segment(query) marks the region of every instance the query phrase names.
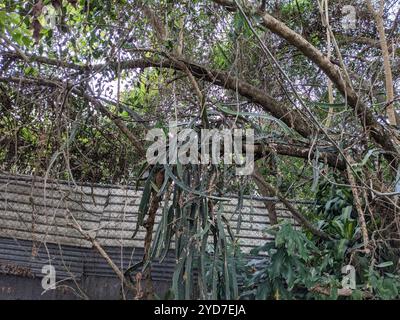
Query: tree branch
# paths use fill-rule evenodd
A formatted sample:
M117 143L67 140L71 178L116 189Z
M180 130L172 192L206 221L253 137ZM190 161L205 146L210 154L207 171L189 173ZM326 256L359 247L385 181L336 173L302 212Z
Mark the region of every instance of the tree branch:
M292 215L296 221L315 235L323 239L327 240L332 238L328 234L314 227L301 212L300 212L277 190L272 186L266 182L262 175L256 171L254 171L252 176L267 190L268 190L270 194L275 195L284 205Z
M261 24L272 32L284 39L289 43L294 46L310 60L313 62L328 76L348 102L364 127L373 140L387 152L385 156L390 163L399 161L393 155L399 155L394 142L391 138L390 134L375 118L372 113L358 96L352 87L351 84L345 81L339 69L320 51L300 35L288 27L282 22L267 13L257 11L257 8L252 7L245 9L247 14L253 15L258 12L261 16L262 20ZM228 0L212 0L216 3L229 8L236 8L236 4L232 1Z
M263 145L259 144L254 145L254 150L256 158L259 159L265 156L268 151L283 155L307 159L314 156L314 151L310 151L309 147L305 146L297 146L293 144L283 144L275 142L269 142ZM86 99L90 102L105 116L112 120L116 126L120 129L132 143L138 152L142 155L146 154L142 142L135 137L131 131L126 126L121 119L120 119L107 109L98 99L75 88L71 92ZM10 82L27 84L51 87L56 87L63 88L63 84L61 81L39 78L0 77L0 81L5 83ZM319 161L324 162L325 160L327 164L334 168L341 170L346 170L346 163L336 155L338 154L327 152L320 152Z

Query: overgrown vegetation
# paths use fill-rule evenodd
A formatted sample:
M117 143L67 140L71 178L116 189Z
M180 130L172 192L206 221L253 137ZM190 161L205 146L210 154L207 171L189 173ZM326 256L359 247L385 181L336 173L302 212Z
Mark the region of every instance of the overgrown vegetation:
M84 182L127 183L144 187L137 227L147 231L143 264L127 271L127 276L140 270L145 276L144 292L135 294L141 298L155 298L151 283L151 261L164 258L168 250L174 250L177 262L169 297L179 299L398 299L400 286L399 271L400 226L399 213L400 172L399 151L399 6L398 1L330 0L306 1L295 0L263 1L265 8L255 1L229 0L154 1L108 0L0 0L0 170ZM146 161L146 132L153 127L168 132L169 121L177 121L179 128L255 129L255 168L253 175L236 177L234 167L225 165L149 165ZM272 226L266 231L275 238L249 255L243 251L223 213L224 201L233 194L268 197L275 200L266 204L266 213ZM344 289L342 267L352 265L356 272L356 288ZM356 7L356 27L343 27L344 5ZM281 219L276 211L275 201L284 205L295 223ZM153 230L156 210L163 212L159 229ZM307 204L295 206L288 199L307 200Z

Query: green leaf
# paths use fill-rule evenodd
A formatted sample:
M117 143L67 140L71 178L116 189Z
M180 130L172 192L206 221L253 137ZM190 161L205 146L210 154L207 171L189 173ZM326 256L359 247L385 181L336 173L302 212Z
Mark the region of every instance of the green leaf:
M391 261L388 261L381 263L375 266L378 268L383 268L388 267L393 265L393 262Z
M223 107L219 105L217 105L218 109L223 112L227 114L235 116L250 117L262 118L274 122L279 125L284 132L289 135L293 136L297 136L297 135L294 130L290 128L282 121L270 115L262 113L262 114L250 112L242 112L228 109Z

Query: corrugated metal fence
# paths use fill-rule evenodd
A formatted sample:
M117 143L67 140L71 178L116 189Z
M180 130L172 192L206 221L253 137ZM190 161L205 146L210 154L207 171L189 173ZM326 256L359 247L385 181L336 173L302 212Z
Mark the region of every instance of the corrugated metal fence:
M32 298L41 298L40 289L33 279L40 279L43 275L41 271L43 265L50 264L56 267L59 284L68 283L68 288L62 295L59 291L45 294L47 298L82 297L78 283L91 293L90 298L117 298L119 285L112 270L101 256L93 248L92 243L84 238L78 231L71 227L72 217L97 240L120 269L125 270L142 259L145 231L142 227L132 240L136 224L138 208L142 191L128 186L73 184L63 181L46 180L42 178L27 176L0 174L0 297L22 297L17 288L21 277L25 278L24 289L29 281L33 281L31 291ZM230 201L224 204L224 215L234 231L240 218L241 226L236 235L244 251L249 252L251 248L261 245L268 239L263 232L269 225L268 216L264 203L257 198L244 200L240 213L237 209L237 198L232 197ZM172 251L161 264L154 261L152 277L158 284L159 292L167 288L175 266L175 261ZM290 219L289 215L278 202L276 209L280 217ZM97 277L114 277L114 281L108 280L92 280ZM156 225L161 219L161 208L156 216ZM105 287L99 289L99 283L103 283ZM30 295L25 292L22 296Z

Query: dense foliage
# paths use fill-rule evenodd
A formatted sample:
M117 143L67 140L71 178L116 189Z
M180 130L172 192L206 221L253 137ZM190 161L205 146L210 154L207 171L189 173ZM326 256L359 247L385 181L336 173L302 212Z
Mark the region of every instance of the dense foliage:
M400 89L399 1L329 0L287 0L261 1L223 0L160 1L102 0L0 0L0 170L76 181L137 184L144 188L137 227L147 231L143 264L127 271L127 277L140 269L147 276L144 292L136 292L137 298L154 298L151 282L151 260L164 258L173 243L177 262L169 298L264 299L394 299L400 296L399 262L400 228L398 195L400 191L398 93ZM238 177L231 165L175 165L153 166L146 163L146 133L151 127L166 130L173 119L182 127L199 131L203 128L253 128L256 134L256 167L253 175ZM266 214L273 225L268 231L276 239L248 255L242 251L223 212L225 197L233 194L272 197L284 204L296 222L296 226L277 217L274 203L266 203ZM353 265L356 272L356 289L342 290L342 267ZM348 27L349 12L343 9L347 4L355 9L355 25ZM160 207L162 220L153 238L154 214ZM287 199L307 199L309 203L294 207Z

